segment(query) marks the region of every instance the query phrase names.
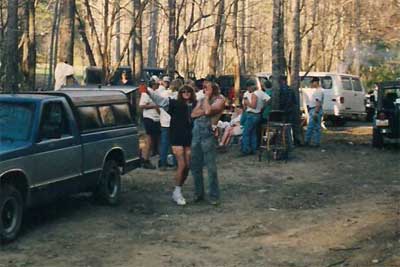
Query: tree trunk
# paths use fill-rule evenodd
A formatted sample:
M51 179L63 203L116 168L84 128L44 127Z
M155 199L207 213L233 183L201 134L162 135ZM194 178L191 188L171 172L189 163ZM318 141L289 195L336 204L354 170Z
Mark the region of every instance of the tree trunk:
M360 47L361 39L361 1L359 0L355 0L354 3L354 17L353 19L355 27L354 32L353 42L354 42L353 48L355 52L353 65L354 75L360 75L360 52L361 45Z
M220 0L218 7L217 19L216 20L213 40L211 44L211 49L209 61L209 74L212 75L216 75L217 73L217 67L219 63L219 60L218 51L220 47L221 39L223 38L222 33L222 22L224 13L225 5L225 0Z
M61 13L62 19L60 25L60 40L59 47L60 47L58 59L61 62L66 62L71 65L73 65L74 55L74 42L75 10L75 0L63 0L61 6Z
M81 36L82 40L83 44L84 43L86 54L88 58L90 66L96 66L96 63L92 48L90 44L85 30L86 26L84 21L80 15L78 14L77 13L77 18L79 23L78 27L78 31Z
M282 74L281 72L280 59L279 43L281 40L281 35L280 37L281 32L280 28L281 18L281 12L280 12L282 0L273 0L273 11L272 34L272 74L272 84L273 92L272 105L272 109L278 110L279 108L280 88L279 83L279 79Z
M168 22L169 26L168 50L168 74L171 78L175 77L175 70L176 64L175 66L176 46L176 30L175 26L176 16L176 0L168 0L169 16Z
M281 75L284 75L286 71L287 67L285 56L285 23L284 25L285 19L285 14L284 10L285 6L285 0L280 0L279 17L279 43L279 63L280 71Z
M115 43L114 58L114 62L118 62L120 61L121 49L121 15L120 0L115 0L114 4L115 6L116 12L117 12L115 24Z
M316 23L316 19L319 1L320 0L314 0L313 2L312 11L311 30L309 34L307 36L306 53L304 65L308 70L311 60L313 42L313 38L315 38L314 34L315 30L314 30Z
M47 84L47 90L49 90L54 87L53 86L54 80L53 74L55 66L55 58L56 52L54 52L56 47L57 47L57 43L56 39L58 40L57 35L58 37L58 32L59 18L60 0L56 0L54 4L53 17L51 36L49 47L49 72Z
M6 31L5 36L5 62L4 60L5 68L5 77L4 88L5 92L9 92L14 93L18 92L19 77L18 58L19 60L18 49L18 0L9 0L7 9L8 19Z
M240 15L241 21L241 36L240 41L241 39L240 56L240 69L241 73L246 73L246 31L247 33L246 24L246 0L241 0L241 17Z
M236 104L239 104L240 86L240 77L241 73L240 66L240 54L238 42L238 10L239 0L234 0L233 7L233 11L232 18L233 22L232 31L233 39L232 43L234 51L234 60L233 58L234 65L233 63L234 69L234 86L235 100Z
M291 77L291 86L296 98L296 105L293 116L295 121L292 121L293 125L293 130L295 139L295 143L300 143L300 136L301 131L300 126L300 99L299 95L300 79L299 75L301 63L301 48L300 25L300 0L294 0L293 13L293 36L294 41L293 58L291 70L292 70Z
M150 24L150 37L148 43L148 61L147 63L148 67L156 67L157 65L157 54L158 32L158 22L159 12L158 3L156 0L152 0L151 3Z
M36 60L36 53L35 30L35 1L25 1L24 6L24 28L22 50L22 55L21 70L24 76L24 87L31 91L35 91L35 82Z
M138 82L142 76L143 57L142 48L142 17L141 0L135 0L133 1L134 9L134 14L133 23L134 29L132 43L133 47L132 48L132 68L133 68L132 72L134 76L135 80L135 82Z

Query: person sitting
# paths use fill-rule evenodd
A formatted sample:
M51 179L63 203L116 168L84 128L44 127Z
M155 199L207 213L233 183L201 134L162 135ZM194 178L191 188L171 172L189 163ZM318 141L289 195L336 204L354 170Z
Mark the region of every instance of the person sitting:
M243 110L241 108L237 108L233 114L232 113L232 118L231 120L225 129L222 138L220 139L219 146L218 148L223 151L225 150L230 143L232 139L232 137L242 135L243 131L242 126L241 128L240 122Z

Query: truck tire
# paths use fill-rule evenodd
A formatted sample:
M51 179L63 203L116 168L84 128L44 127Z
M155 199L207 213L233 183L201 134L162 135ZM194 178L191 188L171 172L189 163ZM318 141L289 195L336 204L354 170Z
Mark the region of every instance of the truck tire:
M20 192L13 186L8 184L4 184L0 189L0 243L7 243L13 241L17 236L21 227L23 214L24 206L23 200Z
M100 202L104 204L112 205L116 205L120 202L121 188L121 176L119 168L117 164L114 160L108 160L104 165L98 186L94 193L96 199Z
M383 136L382 135L377 129L373 129L373 133L372 146L376 148L382 148L384 144L383 140Z

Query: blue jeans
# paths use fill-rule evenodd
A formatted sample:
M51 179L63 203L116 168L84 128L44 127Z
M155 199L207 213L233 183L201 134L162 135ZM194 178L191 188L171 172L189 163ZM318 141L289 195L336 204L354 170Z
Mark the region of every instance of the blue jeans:
M191 153L192 157L191 162L191 168L193 179L194 177L195 193L196 197L203 198L205 194L204 189L203 166L205 165L207 169L208 174L209 196L211 199L218 200L220 197L219 183L218 181L216 159L217 155L216 144L216 140L213 135L207 136L202 136L201 131L203 130L197 129L196 126L193 130L193 137L191 147Z
M261 119L261 118L260 114L257 114L248 112L246 116L246 119L244 123L244 127L242 136L241 151L243 154L255 153L257 149L257 127Z
M160 168L162 166L167 166L167 159L169 152L170 148L169 133L169 128L165 127L161 127L160 147L160 151L159 164Z
M313 140L315 145L319 145L320 144L321 130L321 125L322 113L323 115L322 108L317 114L317 120L316 118L315 122L313 118L315 113L315 109L311 109L309 112L310 119L308 124L305 139L305 143L310 143L310 142L313 136Z

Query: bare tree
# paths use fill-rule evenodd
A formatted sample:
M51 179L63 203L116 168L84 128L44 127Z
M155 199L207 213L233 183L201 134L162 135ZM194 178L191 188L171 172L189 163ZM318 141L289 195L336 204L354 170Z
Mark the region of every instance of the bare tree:
M223 39L222 31L222 27L223 19L225 8L225 0L220 0L218 5L218 9L216 21L215 25L214 36L211 46L211 49L209 61L209 74L212 75L216 75L217 71L217 67L219 63L218 49L220 48L221 39Z
M61 15L62 17L60 25L60 41L59 48L60 46L58 57L60 61L64 62L68 62L68 64L73 65L74 59L74 39L75 29L74 31L75 25L75 0L63 0L61 4Z
M294 120L292 121L293 125L294 135L295 139L295 143L300 143L300 138L299 140L301 130L300 127L300 99L299 95L300 79L299 75L301 63L301 44L300 21L300 0L294 0L293 11L293 15L292 26L294 41L293 58L291 70L292 70L291 77L291 86L296 98L296 107L294 108L293 117Z
M175 25L176 17L176 0L168 0L169 17L168 18L169 31L168 46L168 74L171 78L175 76L176 65L175 58L177 48L176 31Z
M272 34L272 86L273 90L272 107L274 109L279 109L280 88L279 83L279 79L282 74L282 71L280 59L280 47L279 43L281 42L281 12L282 0L273 0L273 11Z
M132 54L132 63L133 61L132 67L135 80L136 82L140 79L142 75L143 61L142 35L142 20L143 8L144 4L139 0L133 0L134 15L133 19L133 23Z
M239 102L240 88L240 77L241 73L240 64L240 54L238 42L238 15L239 0L234 0L233 5L232 24L232 47L234 51L234 60L233 58L234 65L233 63L234 69L234 78L235 80L234 85L234 89L236 100L236 104L240 103Z
M19 89L20 74L19 73L18 37L18 0L8 0L7 13L8 17L7 21L7 25L5 35L5 58L4 63L5 67L4 88L5 92L9 92L16 93Z
M157 65L157 55L158 33L158 27L159 9L158 4L156 0L151 0L151 4L150 23L150 34L148 44L148 58L147 65L150 67L156 67Z
M58 34L60 19L60 14L59 16L60 8L60 0L56 0L54 4L53 13L53 17L51 33L51 37L49 47L49 56L48 60L49 64L49 72L47 84L47 88L49 91L52 87L53 89L54 78L53 73L55 68L58 43Z
M26 0L24 3L24 31L21 40L22 55L21 70L25 78L24 80L25 86L28 90L35 90L35 84L36 62L36 49L35 26L35 8L37 1L30 1Z

